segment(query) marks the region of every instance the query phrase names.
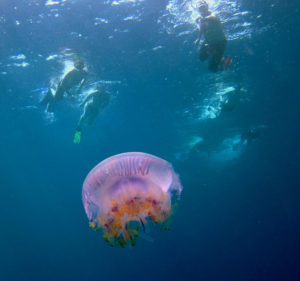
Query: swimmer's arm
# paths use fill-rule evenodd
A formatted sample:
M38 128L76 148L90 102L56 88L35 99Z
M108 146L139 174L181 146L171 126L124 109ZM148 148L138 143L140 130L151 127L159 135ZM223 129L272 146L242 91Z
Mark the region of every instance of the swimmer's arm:
M86 81L85 77L83 80L82 78L82 80L79 87L79 92L80 92L82 88Z
M86 81L85 77L84 79L82 79L78 89L77 92L78 95L80 93L82 88Z
M199 36L197 40L195 42L196 45L199 45L201 39L204 31L204 29L202 25L201 24L198 30L199 30Z

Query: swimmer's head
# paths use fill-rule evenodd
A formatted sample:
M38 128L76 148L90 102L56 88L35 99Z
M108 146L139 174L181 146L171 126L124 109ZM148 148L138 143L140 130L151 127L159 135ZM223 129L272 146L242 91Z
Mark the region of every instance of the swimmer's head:
M200 2L198 9L199 7L199 11L202 16L206 16L210 14L210 12L208 8L208 4L204 1Z
M74 63L75 68L81 70L83 69L85 65L83 60L79 59Z

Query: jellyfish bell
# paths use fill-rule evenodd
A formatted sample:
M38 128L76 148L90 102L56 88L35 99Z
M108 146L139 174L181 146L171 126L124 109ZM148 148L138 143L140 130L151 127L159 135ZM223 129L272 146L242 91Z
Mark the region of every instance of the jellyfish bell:
M127 244L134 246L140 230L144 231L148 223L152 222L161 224L163 229L167 225L174 210L176 203L180 198L182 187L178 177L175 173L170 163L158 157L149 154L137 152L131 152L113 156L101 162L89 172L83 184L82 197L84 208L90 223L90 226L96 230L103 229L103 239L112 246L119 246L123 247Z

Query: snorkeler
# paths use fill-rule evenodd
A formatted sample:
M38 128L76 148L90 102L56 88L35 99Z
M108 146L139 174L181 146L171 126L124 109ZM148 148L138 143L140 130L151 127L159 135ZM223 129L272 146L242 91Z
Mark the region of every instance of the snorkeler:
M233 111L238 104L242 101L246 99L246 93L244 89L243 89L241 85L238 85L231 91L226 94L227 98L224 100L223 100L221 95L220 99L221 97L221 113L229 112Z
M110 94L106 91L101 90L98 88L97 90L87 95L86 97L80 105L81 107L84 106L84 111L81 116L77 126L76 131L74 135L74 140L73 138L74 143L80 143L81 139L81 134L83 125L87 123L88 125L92 125L95 119L101 110L102 110L109 104L110 98Z
M79 84L79 87L76 93L77 94L79 94L82 88L82 87L86 80L88 73L86 69L84 69L84 61L79 59L75 62L74 67L71 71L67 73L59 83L57 87L56 91L53 95L51 90L53 89L49 88L47 93L40 103L43 104L47 104L47 111L52 113L57 102L63 98L65 91L70 98L72 98L73 97L70 91L75 85Z
M256 126L258 127L253 127L249 129L248 129L242 133L239 141L233 146L233 150L236 150L243 145L249 144L251 142L257 139L261 136L262 130L266 128L266 126Z
M255 128L251 128L243 133L241 136L240 144L241 142L241 144L248 143L254 140L255 140L260 137L261 133L261 129L258 127L253 127Z
M213 73L221 69L220 64L223 63L223 70L231 65L232 59L227 57L228 58L223 58L223 54L225 50L227 44L227 40L224 32L222 26L220 19L212 14L212 12L208 10L208 5L204 0L198 7L201 15L200 19L199 38L194 42L199 45L202 35L204 36L204 41L200 49L200 60L203 61L209 59L209 68Z

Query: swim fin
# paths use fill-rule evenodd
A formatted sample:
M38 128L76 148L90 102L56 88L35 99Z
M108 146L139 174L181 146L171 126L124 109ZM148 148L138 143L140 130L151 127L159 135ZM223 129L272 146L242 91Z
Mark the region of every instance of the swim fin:
M74 135L74 137L73 141L75 144L79 144L81 140L81 131L76 131Z
M48 90L45 96L41 99L40 103L41 105L45 105L49 103L49 102L53 100L53 96L51 88L48 88Z

